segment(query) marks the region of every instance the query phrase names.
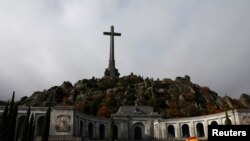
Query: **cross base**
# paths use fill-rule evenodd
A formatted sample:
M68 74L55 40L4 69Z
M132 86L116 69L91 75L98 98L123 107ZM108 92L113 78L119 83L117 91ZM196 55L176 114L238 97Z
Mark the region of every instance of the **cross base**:
M114 68L110 68L110 67L106 69L105 70L104 76L107 77L115 78L119 78L120 72L119 74L118 69Z

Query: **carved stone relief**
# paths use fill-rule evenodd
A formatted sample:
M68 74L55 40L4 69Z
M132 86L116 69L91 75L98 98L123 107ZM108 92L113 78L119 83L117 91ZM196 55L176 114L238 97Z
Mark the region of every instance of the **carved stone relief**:
M59 132L69 132L71 128L70 122L71 116L69 115L58 115L55 120L55 124L54 126L56 131Z

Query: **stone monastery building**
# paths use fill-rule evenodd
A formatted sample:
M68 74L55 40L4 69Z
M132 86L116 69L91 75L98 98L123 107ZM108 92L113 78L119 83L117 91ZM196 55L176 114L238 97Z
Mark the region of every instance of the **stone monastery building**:
M115 139L119 141L132 141L139 140L143 141L150 140L169 140L167 139L184 140L190 136L196 136L200 139L206 140L208 135L207 134L208 125L215 124L223 125L226 118L225 112L203 116L183 118L166 119L162 118L162 115L153 112L153 108L148 106L121 106L116 114L111 115L115 122L114 135ZM84 114L73 109L73 107L51 107L50 128L50 141L66 140L70 141L93 140L109 140L110 119L96 117ZM233 125L250 124L250 109L238 109L236 110L232 110L227 112L230 119ZM31 114L34 114L35 120L35 133L34 138L37 140L41 140L41 133L43 122L47 108L45 107L31 107ZM21 130L23 126L28 107L19 107L16 125L16 137L20 139ZM0 114L3 114L4 107L0 107Z

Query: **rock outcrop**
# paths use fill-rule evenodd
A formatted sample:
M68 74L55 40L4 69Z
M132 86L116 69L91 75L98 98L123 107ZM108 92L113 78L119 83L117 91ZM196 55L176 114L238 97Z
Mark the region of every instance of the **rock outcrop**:
M69 105L73 105L77 109L85 113L100 116L109 117L112 113L116 112L121 105L145 105L152 106L156 112L158 112L168 117L172 117L195 116L219 112L229 109L236 108L250 108L250 96L246 94L241 95L240 100L233 99L227 96L222 98L215 92L209 88L204 86L200 86L191 82L190 76L178 77L174 80L167 78L160 80L159 79L155 80L147 78L146 79L136 75L133 74L116 79L106 78L97 79L97 78L86 79L80 80L73 85L69 82L65 82L60 86L55 86L47 90L40 92L35 92L29 97L24 98L19 105L42 106Z
M240 101L245 107L250 108L250 96L246 94L242 94L240 97L239 101L240 99Z

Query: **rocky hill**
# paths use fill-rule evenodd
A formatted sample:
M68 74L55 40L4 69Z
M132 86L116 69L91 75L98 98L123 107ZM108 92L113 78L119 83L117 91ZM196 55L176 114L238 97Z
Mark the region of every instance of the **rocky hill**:
M118 79L104 78L97 79L97 78L79 80L78 82L73 85L69 82L65 82L60 86L54 86L47 90L34 92L30 97L24 97L19 101L19 105L42 106L69 105L73 106L78 110L88 114L96 115L102 117L109 117L111 113L115 113L121 105L149 105L153 107L156 112L163 114L166 118L171 117L177 117L196 116L220 112L228 109L239 108L250 108L250 96L246 94L242 94L239 100L231 98L227 96L223 97L218 96L218 94L207 87L200 86L191 82L189 76L178 77L174 80L169 79L155 80L131 74L131 75L122 77Z

